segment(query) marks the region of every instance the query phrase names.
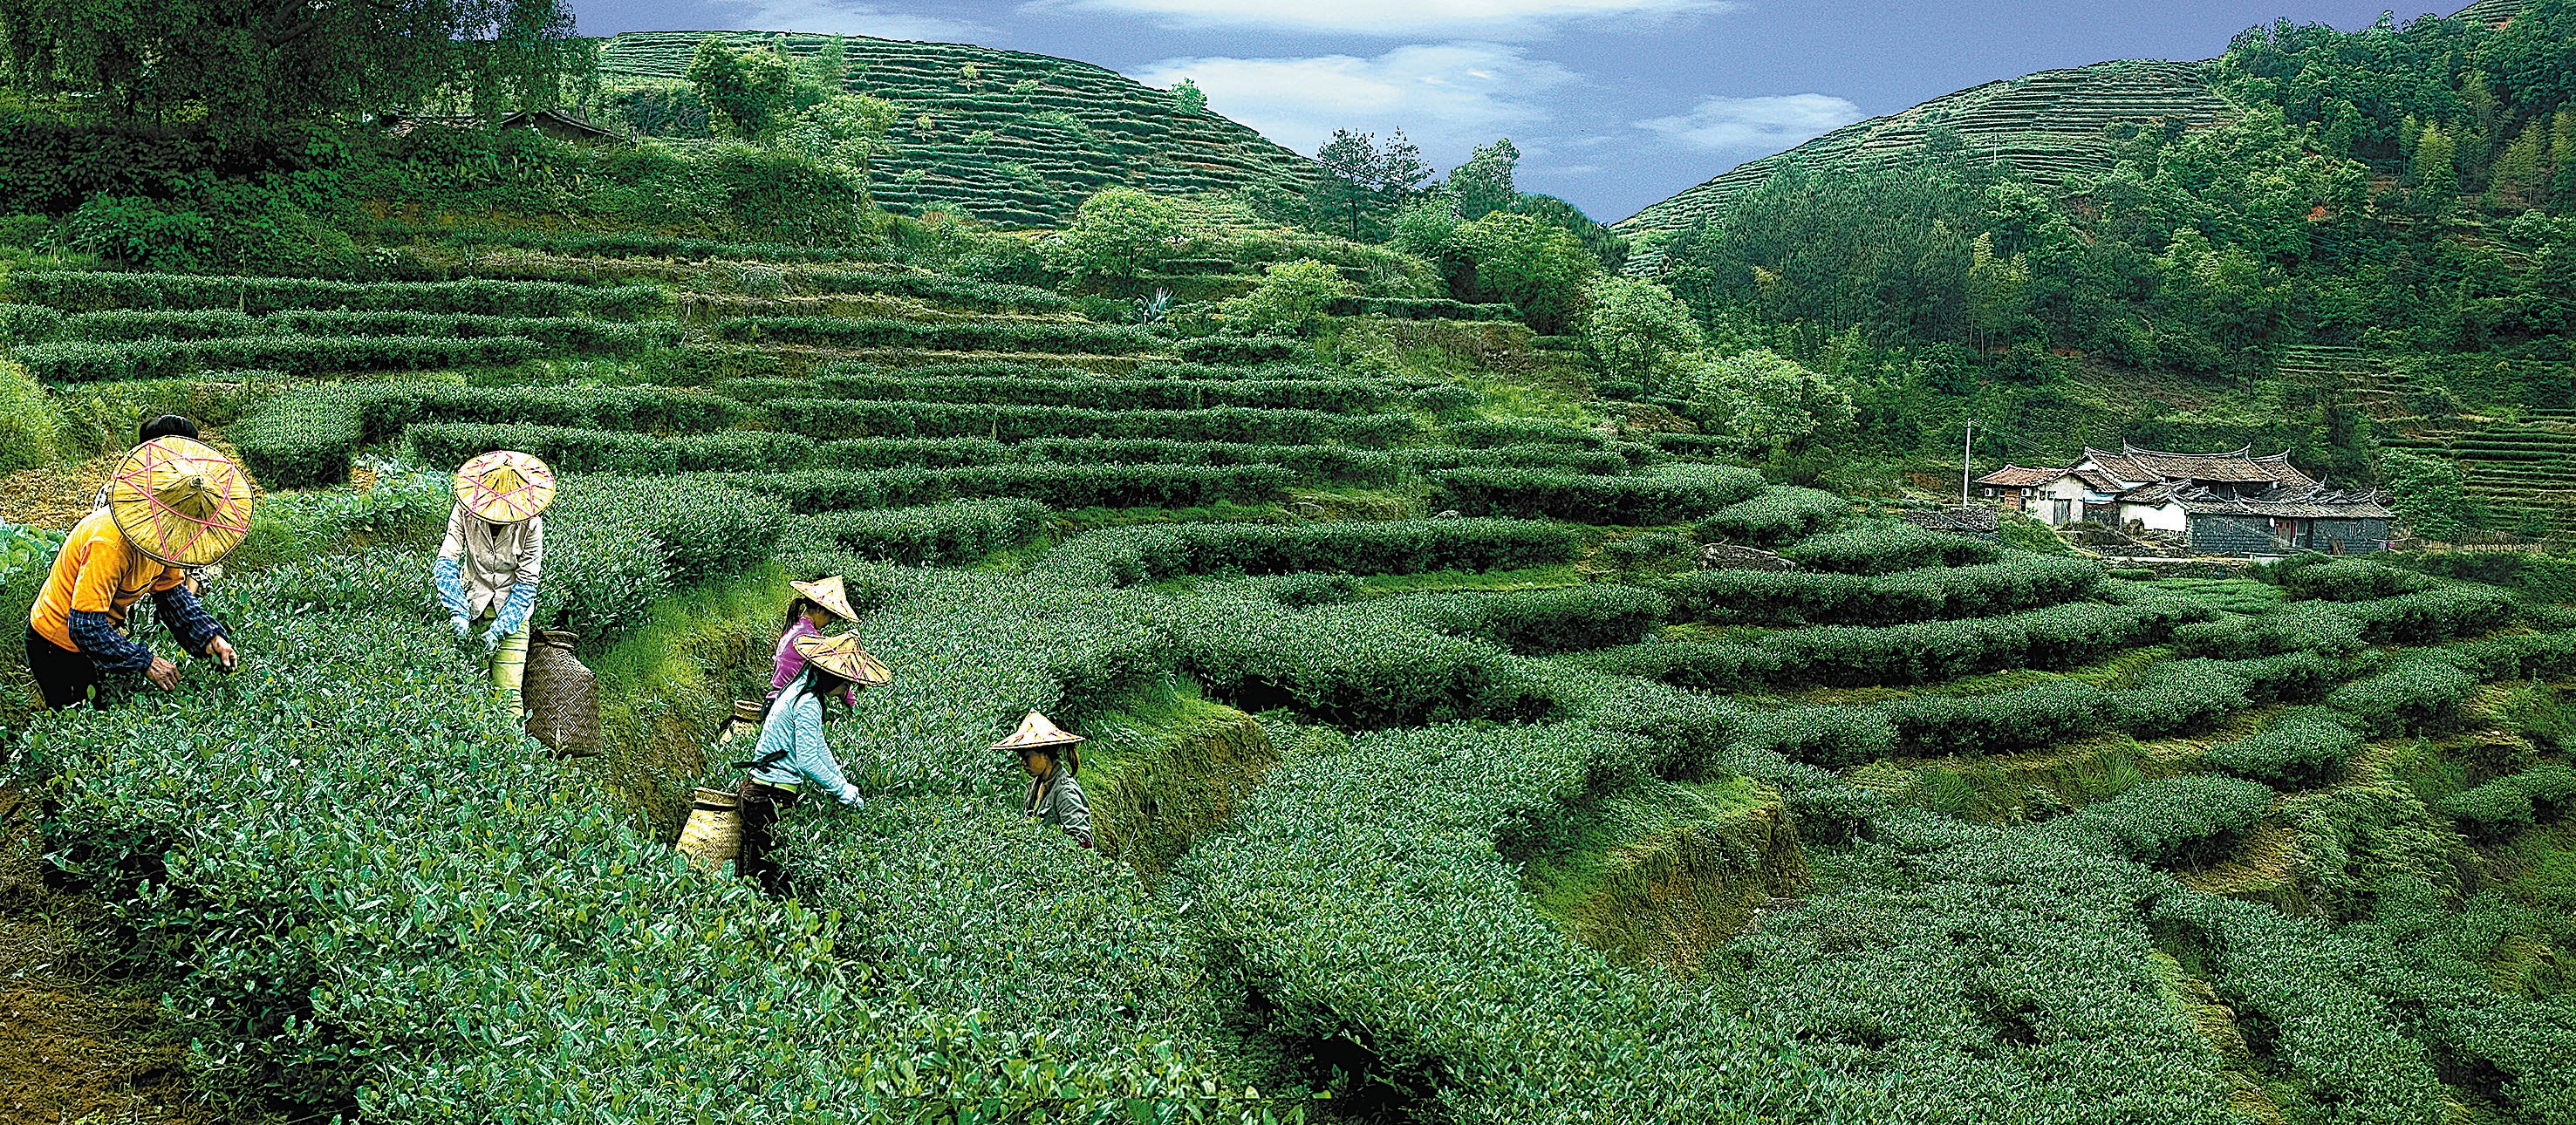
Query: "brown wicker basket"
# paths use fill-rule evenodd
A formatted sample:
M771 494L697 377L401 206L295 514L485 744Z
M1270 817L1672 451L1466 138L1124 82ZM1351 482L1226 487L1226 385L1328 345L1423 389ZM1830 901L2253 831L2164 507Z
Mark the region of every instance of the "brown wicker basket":
M572 654L577 635L566 631L540 631L528 657L523 693L527 710L526 727L530 734L565 758L600 754L600 726L595 675Z
M739 849L741 828L740 799L735 793L701 787L694 789L690 813L676 846L678 850L709 869L717 869L736 858Z

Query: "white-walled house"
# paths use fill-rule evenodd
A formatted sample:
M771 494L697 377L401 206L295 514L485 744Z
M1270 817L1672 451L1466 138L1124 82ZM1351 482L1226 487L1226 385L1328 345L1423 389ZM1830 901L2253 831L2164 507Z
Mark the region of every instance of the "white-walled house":
M2256 458L2247 447L2223 454L2180 454L2124 446L2118 453L2087 447L2079 461L2061 470L2009 465L1980 479L1989 496L2057 527L2088 519L2116 527L2134 525L2210 552L2240 555L2302 549L2360 552L2378 549L2388 536L2389 512L2377 493L2332 491L2288 462L2287 452Z

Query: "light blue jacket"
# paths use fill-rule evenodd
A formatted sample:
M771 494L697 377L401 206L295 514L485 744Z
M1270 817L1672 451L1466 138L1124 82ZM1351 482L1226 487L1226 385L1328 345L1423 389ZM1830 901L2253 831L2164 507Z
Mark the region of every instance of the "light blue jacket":
M844 799L849 788L826 740L823 728L821 703L808 690L810 675L801 675L786 688L766 718L752 759L756 762L780 755L773 763L755 766L749 773L753 780L788 790L810 781L834 799Z

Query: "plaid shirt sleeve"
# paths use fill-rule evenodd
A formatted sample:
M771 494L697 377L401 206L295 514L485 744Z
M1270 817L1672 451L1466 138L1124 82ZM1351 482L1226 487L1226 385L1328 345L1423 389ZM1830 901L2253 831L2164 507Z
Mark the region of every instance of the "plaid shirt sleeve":
M203 605L202 601L183 585L156 592L154 596L158 616L169 628L184 650L194 655L203 655L209 643L217 638L227 636L226 630Z
M127 637L118 627L115 619L106 614L74 609L69 614L68 629L76 645L101 672L130 672L142 670L150 664L153 656L147 647Z

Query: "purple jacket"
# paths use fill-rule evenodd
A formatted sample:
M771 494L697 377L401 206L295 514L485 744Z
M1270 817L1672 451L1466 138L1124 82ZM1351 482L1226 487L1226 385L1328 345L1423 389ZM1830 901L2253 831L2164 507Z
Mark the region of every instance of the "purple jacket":
M801 638L820 635L820 630L807 618L800 615L781 637L774 652L774 671L770 695L775 696L805 668L807 661L803 655L795 651L794 643ZM845 688L843 696L846 705L855 706L855 688Z

